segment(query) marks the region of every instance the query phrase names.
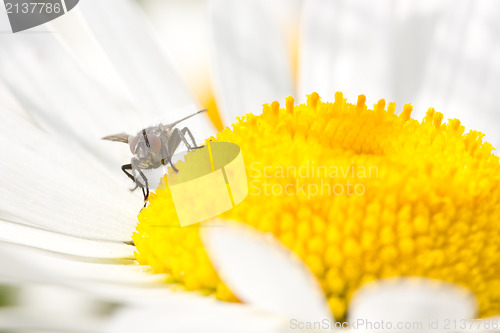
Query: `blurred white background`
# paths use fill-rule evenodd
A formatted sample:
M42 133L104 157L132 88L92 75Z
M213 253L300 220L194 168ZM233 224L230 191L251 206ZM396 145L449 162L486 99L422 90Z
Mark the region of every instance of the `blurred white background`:
M430 106L445 114L443 118L459 118L467 128L485 132L487 140L496 147L500 142L498 127L500 110L496 97L500 88L500 21L495 18L500 9L498 2L485 0L473 1L426 0L422 1L400 0L369 1L365 0L342 1L320 0L307 1L297 0L285 0L263 1L255 0L276 22L289 54L288 61L296 83L292 92L298 101L304 101L305 94L316 90L324 100L331 100L335 91L342 91L350 101L355 102L358 94L366 94L368 106L382 98L397 102L399 112L405 102L414 104L413 118L420 120ZM209 1L201 0L176 1L172 0L141 0L142 4L192 89L202 101L208 99L220 68L214 68L213 38L211 29L215 15L211 15ZM239 16L228 6L226 16ZM245 8L247 1L239 1ZM223 125L231 124L227 118ZM262 22L254 21L255 27ZM212 1L219 4L225 1Z

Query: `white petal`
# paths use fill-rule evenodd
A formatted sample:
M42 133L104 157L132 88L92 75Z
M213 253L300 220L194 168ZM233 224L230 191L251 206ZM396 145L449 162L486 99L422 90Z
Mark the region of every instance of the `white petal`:
M43 284L64 288L73 288L90 297L94 297L98 300L143 307L168 307L172 309L190 309L194 311L198 309L209 309L213 306L221 305L228 308L248 308L239 304L220 302L211 297L201 296L197 293L178 290L172 290L173 285L165 283L167 276L163 274L153 274L149 268L135 264L132 260L97 260L90 258L78 258L70 256L63 256L35 249L0 242L0 283L17 285L22 287L26 284Z
M393 19L394 9L392 0L376 1L378 2L358 0L354 1L306 0L304 4L299 59L299 94L300 98L315 91L326 100L332 100L336 91L342 91L349 100L355 102L358 95L362 93L367 95L368 101L375 101L380 98L394 98L394 90L392 85L391 58Z
M79 5L75 9L67 13L61 17L46 24L48 28L56 33L56 37L90 77L96 80L103 86L111 90L122 98L133 103L134 101L130 93L126 93L127 89L124 83L121 79L113 64L100 44L86 23L79 9ZM145 116L155 114L154 110L145 109L140 112Z
M391 4L395 10L393 20L391 55L389 53L391 70L391 83L394 94L393 96L379 96L385 98L389 98L400 106L399 111L405 103L416 103L419 91L421 87L424 76L424 72L436 27L451 2L447 0L438 1L430 0L423 0L421 1L395 1ZM426 110L425 106L419 105Z
M214 302L212 298L202 297L195 293L180 291L172 291L172 285L165 283L167 276L163 274L152 274L151 269L145 266L138 265L135 261L127 259L101 259L79 257L57 254L17 245L0 242L0 283L21 286L28 284L40 284L75 289L99 300L122 304L129 304L139 306L180 306L184 304L192 306Z
M210 3L210 13L213 41L214 78L217 101L224 115L223 123L230 124L234 122L236 116L241 116L251 112L255 114L259 114L264 103L270 103L276 100L284 103L284 97L293 95L293 85L291 73L291 67L286 42L279 29L278 22L270 13L270 1L260 0L233 1L229 0L214 0Z
M266 311L284 316L285 318L317 321L332 318L323 293L315 277L299 259L270 234L264 234L246 226L235 224L225 224L227 225L214 226L203 228L202 233L203 240L210 258L220 276L238 298L249 304Z
M98 305L95 299L86 293L78 290L70 289L65 287L42 284L27 284L20 286L13 286L19 289L15 295L15 302L12 302L18 306L23 307L26 311L33 310L41 310L49 314L59 314L60 316L81 314L82 315L98 311L94 307ZM52 302L46 302L49 298Z
M153 333L158 332L166 332L187 333L200 332L207 333L214 332L221 333L225 332L230 333L236 332L241 333L258 333L285 332L286 323L279 318L260 313L250 308L231 304L224 304L221 302L214 302L201 307L189 304L177 306L146 308L124 308L116 313L105 332L109 333L136 332L140 331Z
M0 330L8 332L44 332L91 333L101 332L104 327L104 321L97 316L93 316L89 314L84 314L68 316L55 315L51 313L46 313L43 308L36 311L19 308L0 308Z
M210 80L210 61L208 56L210 47L207 28L208 22L208 16L206 11L207 1L178 1L174 2L166 1L146 0L141 2L146 14L157 31L160 39L165 45L172 60L194 94L205 103L213 97Z
M73 287L84 289L102 285L110 288L114 285L149 287L159 284L165 280L165 275L159 274L151 274L150 269L139 265L134 261L129 259L115 259L103 260L65 255L61 255L22 246L4 243L0 243L0 261L2 268L0 272L0 281L19 284L26 283L42 283Z
M139 318L150 319L142 324L146 331L158 329L157 324L161 324L165 327L181 327L194 328L201 324L210 328L212 323L223 332L238 329L237 325L244 325L249 331L275 332L277 328L288 324L282 317L259 313L250 307L238 304L217 301L213 298L202 296L192 292L172 291L170 286L164 283L165 276L158 274L153 275L142 266L77 261L70 257L57 255L27 248L0 243L0 282L24 286L27 283L41 283L55 286L59 288L70 287L82 292L85 296L99 300L137 307L146 308L146 310L138 312L133 323L126 321L133 329L140 322ZM124 325L123 318L120 311L118 318L112 322L111 328ZM56 325L64 322L55 320L49 325ZM18 325L17 319L11 325Z
M0 241L33 247L48 251L76 256L91 258L133 258L134 247L121 242L106 242L74 237L38 228L0 219Z
M126 148L122 151L114 145L110 146L101 140L103 136L123 131L137 123L141 119L139 113L125 101L113 96L109 90L90 79L82 70L67 51L62 46L54 33L41 31L36 33L4 34L0 34L0 77L21 105L39 126L64 142L71 143L73 147L82 148L114 169L129 158L129 154L125 154ZM0 21L8 20L0 12Z
M441 330L446 331L445 321L462 320L475 318L477 305L474 295L466 289L450 283L422 278L414 277L410 278L395 278L383 280L362 287L353 297L349 310L349 322L363 323L355 329L365 332L384 331L384 327L369 326L369 322L379 324L383 321L392 325L395 330L398 322L411 325L423 325L422 329L428 329L431 322L438 320ZM418 326L404 327L410 331L417 331ZM385 331L389 328L385 325Z
M336 91L342 91L347 99L355 103L358 94L366 94L368 106L381 98L401 104L414 101L420 85L433 29L446 2L429 0L414 2L388 0L380 1L358 0L352 1L306 0L303 12L299 62L299 94L300 98L316 90L325 100L332 100Z
M155 31L151 27L140 7L132 0L112 0L106 1L90 0L81 3L76 9L75 13L81 12L81 18L76 24L85 24L106 55L121 79L127 92L133 99L136 106L145 114L163 116L166 122L172 122L186 116L194 110L199 109L190 92L172 64L164 47L159 41ZM213 135L213 129L209 124L208 116L206 114L186 122L186 126L192 127L193 132L197 134L198 141ZM70 33L65 40L73 39Z
M3 157L0 161L1 184L0 198L2 205L0 211L1 217L18 222L32 225L73 236L98 240L129 241L137 223L136 216L141 207L141 200L137 200L125 187L114 181L106 169L82 152L70 150L65 143L52 138L16 114L4 112L0 125ZM29 244L29 239L23 239L23 233L16 233L9 236L9 241L17 241Z
M496 14L500 9L500 3L496 1L470 1L464 0L452 2L436 32L423 84L423 89L419 102L422 106L426 105L435 107L438 111L443 112L446 118L459 118L467 129L479 130L487 134L486 139L496 146L500 145L500 135L497 129L499 124L497 92L500 88L500 38L498 34L500 27Z
M89 284L84 281L74 286L88 293L102 298L108 301L117 303L143 307L154 306L169 306L178 308L185 305L192 307L201 304L212 304L215 300L214 298L205 296L195 292L186 292L180 288L176 289L175 285L164 283L153 283L158 281L158 275L153 275L150 274L150 278L143 281L142 285L138 283L133 284L115 283L98 283ZM167 279L165 275L159 275L163 280ZM230 305L237 305L233 303Z
M77 24L86 23L99 44L103 49L132 93L144 98L146 100L138 102L156 110L174 109L194 103L192 99L179 77L169 62L165 52L159 44L140 7L132 1L126 0L112 0L104 2L96 0L91 0L81 4L76 8L81 12L83 21ZM115 15L108 15L112 11Z
M12 94L2 81L0 79L0 110L5 109L15 112L27 120L31 121L31 119L26 111Z
M423 102L429 102L441 112L444 108L448 100L455 73L456 67L462 56L463 40L466 33L468 24L464 23L470 20L472 13L473 1L463 0L451 2L448 7L436 28L434 39L432 43L427 66L425 73L425 78L422 85L422 98Z

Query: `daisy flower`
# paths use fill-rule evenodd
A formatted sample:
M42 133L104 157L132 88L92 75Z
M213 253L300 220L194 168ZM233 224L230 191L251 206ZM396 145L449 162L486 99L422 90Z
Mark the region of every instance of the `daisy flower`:
M484 1L403 6L391 0L378 4L363 1L306 1L300 5L300 36L297 66L289 52L294 38L283 38L285 27L299 26L278 15L277 7L262 1L209 1L216 109L211 105L208 118L192 119L188 124L200 142L212 136L214 140L236 142L242 149L250 179L261 193L251 193L243 203L221 216L229 221L220 226L171 227L177 222L168 187L152 195L149 205L138 214L142 200L130 191L118 167L131 158L127 147L99 141L105 135L135 129L149 119L161 117L169 123L201 108L171 63L169 54L136 3L127 0L85 1L47 27L24 33L0 35L0 70L2 157L1 224L2 278L10 283L39 283L74 288L101 300L127 305L94 329L115 332L135 329L185 331L265 331L333 329L336 322L368 321L415 322L471 319L499 314L497 230L494 219L498 212L498 159L481 133L466 130L458 119L443 120L443 114L425 107L435 105L449 117L463 116L465 125L486 131L496 125L486 117L496 110L492 92L498 87L498 42L494 34L496 2ZM306 179L306 185L335 185L339 179L352 181L366 191L359 196L311 194L263 194L265 184L283 189L302 175L278 175L273 171L305 166L309 160L320 173ZM320 168L333 166L352 171L354 166L375 167L377 174L325 176ZM395 104L352 96L361 92L399 102L416 99L416 117L410 104L398 109ZM53 329L57 323L29 317L40 328ZM0 11L1 31L9 30L6 14ZM173 281L178 288L197 292L172 291ZM462 327L438 327L444 330L466 330ZM460 22L466 16L467 28Z

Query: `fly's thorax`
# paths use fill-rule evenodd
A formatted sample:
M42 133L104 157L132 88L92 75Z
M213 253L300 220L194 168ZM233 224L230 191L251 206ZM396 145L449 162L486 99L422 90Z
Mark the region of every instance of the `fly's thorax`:
M137 167L143 169L150 169L160 167L160 166L165 164L166 163L162 163L163 157L162 159L162 154L158 153L160 154L153 154L140 158L138 156L134 156L138 159Z
M163 130L159 133L159 136L161 141L164 145L167 149L168 147L168 143L170 140L173 130L173 128L168 128L168 127L164 125L160 125Z
M147 188L151 190L156 189L159 184L161 180L167 172L167 166L163 165L161 163L157 166L153 166L151 163L148 168L143 168L138 164L132 164L132 171L134 178L135 182L139 187L143 188Z
M175 129L175 126L161 124L148 127L141 130L134 136L129 139L131 152L134 154L131 162L136 183L141 187L148 187L153 183L157 183L158 178L169 172L168 166L171 166L174 171L176 170L174 166L178 161L183 160L191 147L196 146L195 142L188 144L186 140L181 136L180 131Z

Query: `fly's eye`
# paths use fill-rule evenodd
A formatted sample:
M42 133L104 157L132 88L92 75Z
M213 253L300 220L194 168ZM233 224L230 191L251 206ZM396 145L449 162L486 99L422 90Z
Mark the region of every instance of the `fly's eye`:
M146 137L149 144L150 149L155 153L159 153L161 149L161 141L159 137L155 135L149 134L147 134Z
M139 139L139 135L138 135L134 137L130 140L129 138L129 144L130 150L132 154L135 154L135 149L137 145Z

